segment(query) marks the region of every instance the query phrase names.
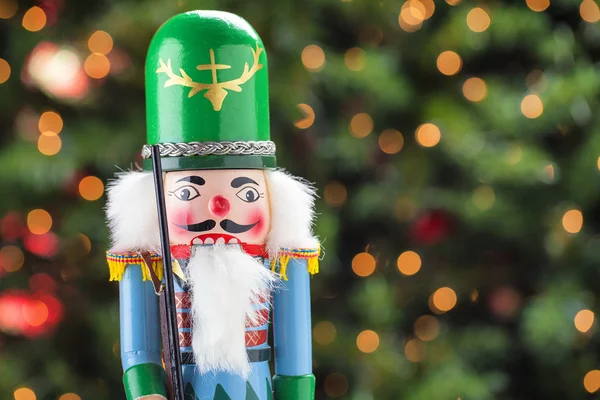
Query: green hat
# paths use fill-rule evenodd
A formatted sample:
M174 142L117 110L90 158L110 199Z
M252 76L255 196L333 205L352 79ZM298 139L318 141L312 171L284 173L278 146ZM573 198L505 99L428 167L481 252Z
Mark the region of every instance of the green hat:
M151 169L150 145L159 144L162 164L165 171L199 169L267 168L276 166L274 142L270 142L267 58L261 39L248 22L238 16L229 13L216 11L194 11L174 16L162 25L151 41L146 61L146 72L147 144L142 151L145 169Z

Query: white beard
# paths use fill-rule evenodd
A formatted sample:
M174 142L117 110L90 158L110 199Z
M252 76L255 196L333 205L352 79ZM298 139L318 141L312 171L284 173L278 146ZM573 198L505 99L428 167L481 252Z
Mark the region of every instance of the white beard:
M271 271L251 256L247 254L238 246L213 245L194 247L188 266L189 283L191 287L192 339L192 347L197 367L201 373L212 371L227 371L247 378L250 368L245 345L245 329L247 321L255 323L259 320L259 315L253 304L258 303L260 298L268 298L277 278Z

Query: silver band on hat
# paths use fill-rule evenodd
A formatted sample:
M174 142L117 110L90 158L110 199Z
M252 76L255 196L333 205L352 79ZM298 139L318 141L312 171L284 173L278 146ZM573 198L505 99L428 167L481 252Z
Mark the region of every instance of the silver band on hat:
M276 151L276 146L274 142L270 141L224 141L222 142L201 142L179 143L162 143L158 144L160 157L180 157L195 156L218 155L251 155L274 156ZM147 159L151 158L151 145L144 145L141 153L143 158Z

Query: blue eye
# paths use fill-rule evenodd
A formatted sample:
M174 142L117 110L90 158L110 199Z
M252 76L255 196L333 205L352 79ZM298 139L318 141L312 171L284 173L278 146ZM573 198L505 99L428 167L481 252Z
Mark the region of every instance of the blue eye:
M239 198L245 202L251 203L257 201L260 197L260 193L254 188L250 187L246 187L239 191L236 195Z
M179 188L172 192L179 200L186 201L190 201L200 196L199 192L196 188L192 186L187 185Z

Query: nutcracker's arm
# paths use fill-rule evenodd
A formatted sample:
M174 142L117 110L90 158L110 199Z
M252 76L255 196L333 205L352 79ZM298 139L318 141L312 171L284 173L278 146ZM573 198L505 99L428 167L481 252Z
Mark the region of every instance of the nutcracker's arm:
M120 283L120 314L121 354L124 373L123 377L127 400L135 400L143 396L152 395L163 395L166 400L165 374L161 364L160 343L160 333L158 300L151 281L143 279L142 270L140 264L128 264L123 273Z
M310 278L306 259L290 259L286 268L286 279L282 280L281 287L276 290L273 297L274 314L273 319L275 364L274 391L276 400L313 400L315 395L315 378L312 372L312 349L311 326L310 293Z

